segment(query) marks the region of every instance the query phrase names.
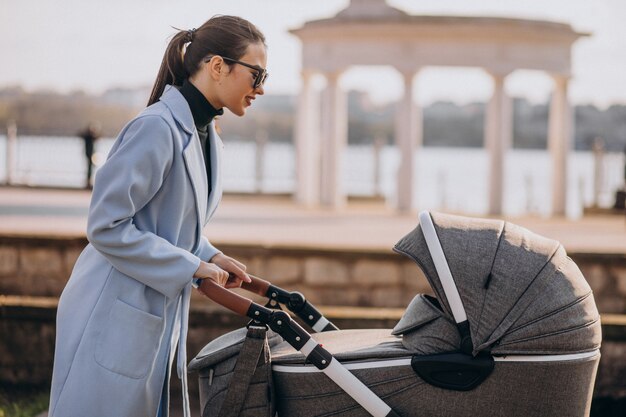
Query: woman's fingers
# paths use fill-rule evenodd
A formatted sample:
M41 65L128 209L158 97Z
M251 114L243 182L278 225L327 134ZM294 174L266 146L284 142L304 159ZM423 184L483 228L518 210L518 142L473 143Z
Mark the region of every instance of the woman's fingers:
M219 285L226 288L240 288L243 282L251 282L250 278L246 273L246 266L242 263L219 252L213 257L209 263L205 262L201 262L199 267L194 277L205 279L211 279Z
M246 274L245 270L241 268L234 262L231 263L231 268L228 269L228 271L235 275L241 282L251 282L251 280L247 274Z
M222 287L224 287L228 281L229 277L229 273L225 271L218 267L215 269L214 273L209 276L208 278L212 280Z
M251 280L246 273L246 266L233 258L220 253L213 257L211 261L222 268L230 273L234 274L240 281L234 286L240 286L242 282L251 282Z
M241 270L246 271L247 269L246 265L245 265L237 260L233 258L230 258Z
M206 279L210 279L216 283L221 286L225 286L228 281L229 277L229 273L215 264L211 263L201 262L194 276L195 278Z
M233 273L230 273L229 276L228 282L226 283L225 288L237 288L241 287L242 283L245 282L251 282L241 278ZM248 275L244 275L245 277L249 279Z

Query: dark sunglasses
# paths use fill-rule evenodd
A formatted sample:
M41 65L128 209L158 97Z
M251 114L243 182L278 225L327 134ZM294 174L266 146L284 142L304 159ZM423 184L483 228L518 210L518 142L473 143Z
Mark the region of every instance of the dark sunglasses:
M247 67L256 71L256 77L253 84L253 88L255 89L259 87L264 84L269 74L266 69L259 66L253 65L237 60L222 56L223 60L238 64ZM205 57L204 62L208 62L215 56L210 56L206 58Z

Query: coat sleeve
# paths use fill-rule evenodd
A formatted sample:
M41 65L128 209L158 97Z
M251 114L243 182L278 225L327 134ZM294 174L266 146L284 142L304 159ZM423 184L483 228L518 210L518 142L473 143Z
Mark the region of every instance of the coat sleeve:
M164 119L156 115L146 115L132 121L122 134L121 141L112 151L107 161L98 171L88 217L87 236L90 242L116 269L171 298L176 297L191 280L200 263L200 258L151 232L139 230L133 222L133 216L153 198L161 186L172 165L174 154L173 135L171 129Z
M208 240L205 236L202 235L197 255L200 259L206 262L210 261L212 257L221 252L221 251L214 247Z

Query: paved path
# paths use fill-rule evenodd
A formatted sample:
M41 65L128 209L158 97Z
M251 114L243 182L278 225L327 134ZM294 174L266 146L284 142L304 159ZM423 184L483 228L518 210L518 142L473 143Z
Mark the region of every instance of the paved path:
M337 211L322 209L306 209L295 205L288 197L246 196L225 195L216 215L203 232L217 245L221 243L272 246L320 247L340 250L353 249L380 251L390 250L397 240L413 229L417 223L417 214L399 215L381 202L351 202L347 207ZM84 236L90 193L83 190L65 190L0 187L0 234L55 236ZM561 241L569 252L616 253L626 253L626 216L612 215L594 215L575 220L559 218L522 217L506 219L540 234Z

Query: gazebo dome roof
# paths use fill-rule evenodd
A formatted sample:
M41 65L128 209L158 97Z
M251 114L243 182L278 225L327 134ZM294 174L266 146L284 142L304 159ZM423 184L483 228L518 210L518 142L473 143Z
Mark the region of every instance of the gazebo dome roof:
M577 32L569 24L543 20L512 18L508 17L412 15L387 4L385 0L351 0L349 5L334 16L329 18L308 21L300 28L289 31L300 37L316 37L326 35L336 35L336 31L340 31L347 35L352 31L358 31L359 35L363 35L363 26L374 36L379 35L381 27L393 25L399 34L410 28L411 32L415 34L425 31L437 30L450 36L461 36L468 32L474 33L478 32L500 36L504 33L511 35L515 34L533 38L539 38L573 42L578 38L590 34Z

